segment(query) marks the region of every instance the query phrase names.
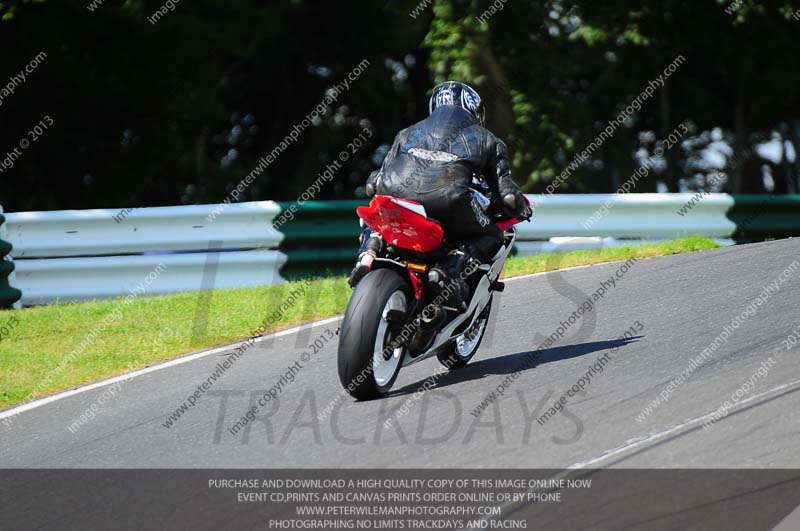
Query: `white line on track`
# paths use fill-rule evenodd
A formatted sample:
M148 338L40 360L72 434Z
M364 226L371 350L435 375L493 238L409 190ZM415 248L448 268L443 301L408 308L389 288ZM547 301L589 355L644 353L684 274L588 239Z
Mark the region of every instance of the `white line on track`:
M600 456L590 460L573 464L562 471L548 478L552 480L567 479L570 475L570 471L583 469L592 466L598 469L600 464L608 461L613 458L665 438L682 430L712 419L716 410L704 415L690 419L680 424L661 431L632 439L626 444L605 452ZM795 380L750 397L739 402L734 406L728 409L728 412L741 410L746 405L763 398L770 398L783 392L800 387L800 380ZM529 503L507 502L498 506L501 510L501 514L506 515ZM528 489L528 493L539 492L546 492L553 489L541 488ZM489 522L490 518L486 517L482 521ZM719 420L724 420L727 416ZM796 512L800 511L799 507Z
M103 380L58 393L20 405L0 413L0 419L11 417L18 414L77 394L96 389L118 382L128 380L132 378L206 357L215 354L231 350L245 343L245 341L235 343L199 352L181 357L108 379ZM262 336L256 340L256 344L263 341L299 332L303 330L335 322L342 318L338 315L333 317L290 328L277 332Z
M624 445L607 451L598 457L584 462L575 463L567 468L571 469L582 469L590 466L595 467L613 458L640 447L649 445L687 428L712 420L717 409L704 415L690 419L682 423L663 430L630 440ZM800 388L800 380L794 380L738 402L732 407L727 410L728 412L741 410L748 404L764 398L770 398L785 391Z

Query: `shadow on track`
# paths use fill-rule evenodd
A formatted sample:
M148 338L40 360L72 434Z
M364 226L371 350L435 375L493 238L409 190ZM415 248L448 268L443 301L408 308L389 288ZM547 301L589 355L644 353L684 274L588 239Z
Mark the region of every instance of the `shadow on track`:
M631 338L589 342L550 348L541 351L532 365L527 366L534 351L526 351L478 361L472 363L461 369L441 374L432 386L428 386L428 391L468 381L477 380L492 375L504 375L511 374L519 370L530 370L542 364L556 362L587 355L596 352L621 347L638 340L645 336L636 336ZM401 396L415 393L429 377L390 392L388 396Z

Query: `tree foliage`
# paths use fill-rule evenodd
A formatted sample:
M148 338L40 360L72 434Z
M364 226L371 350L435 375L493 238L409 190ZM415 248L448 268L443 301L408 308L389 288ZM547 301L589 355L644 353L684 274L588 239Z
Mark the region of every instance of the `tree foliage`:
M367 145L357 150L320 192L319 199L354 197L398 130L425 116L430 86L451 77L476 85L489 107L489 126L510 143L515 177L528 191L541 191L678 55L687 59L662 89L571 175L560 192L613 192L680 123L691 131L638 186L636 191L679 190L701 186L713 170L702 153L727 140L734 151L753 155L726 158L725 191L765 192L765 165L779 193L796 190L798 167L789 147L800 140L797 39L800 15L785 1L586 0L439 0L410 17L419 0L326 2L321 0L244 0L180 2L154 25L148 19L165 4L160 0L76 0L68 2L25 0L0 2L0 38L6 53L0 55L0 89L42 51L47 56L0 105L0 154L4 159L45 115L55 123L1 174L0 202L8 211L214 203L222 200L363 60L370 65L331 106L260 174L239 200L296 199L364 128L372 135ZM778 161L759 159L753 143L775 137L784 148Z

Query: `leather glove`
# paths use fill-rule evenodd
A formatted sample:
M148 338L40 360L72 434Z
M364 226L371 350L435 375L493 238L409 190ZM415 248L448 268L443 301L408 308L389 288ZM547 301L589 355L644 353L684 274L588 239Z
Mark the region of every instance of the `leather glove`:
M509 214L518 219L525 220L529 220L532 216L532 210L525 198L520 192L515 193L509 193L503 196L503 202L506 209Z

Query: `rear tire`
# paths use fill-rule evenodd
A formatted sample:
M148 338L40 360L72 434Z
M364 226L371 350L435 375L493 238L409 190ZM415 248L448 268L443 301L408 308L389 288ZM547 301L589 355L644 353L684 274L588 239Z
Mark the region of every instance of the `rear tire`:
M338 350L338 371L341 385L355 398L364 400L386 395L392 386L399 372L405 352L404 348L393 349L389 358L385 359L384 352L396 333L386 320L386 310L393 309L407 311L412 299L409 283L395 271L388 269L378 269L367 274L357 285L347 307L341 328Z
M467 330L444 347L437 355L440 363L450 370L459 369L465 367L477 352L487 329L493 300L491 298L485 307L470 329Z

